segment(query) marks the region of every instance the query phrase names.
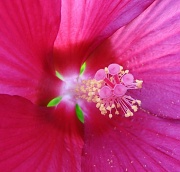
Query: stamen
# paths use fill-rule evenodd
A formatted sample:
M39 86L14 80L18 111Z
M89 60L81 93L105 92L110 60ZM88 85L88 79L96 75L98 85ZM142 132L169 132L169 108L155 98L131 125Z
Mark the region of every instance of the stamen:
M142 85L143 81L141 80L134 80L134 76L128 72L130 71L128 70L123 71L123 67L117 64L111 64L107 67L104 68L106 69L101 69L97 71L94 77L94 79L84 80L80 82L77 86L75 92L76 90L77 97L87 100L88 102L92 102L96 103L96 106L100 111L102 115L108 114L109 118L113 118L113 114L118 115L119 115L121 110L123 112L125 117L129 117L134 115L132 111L136 112L141 104L141 102L142 101L133 99L131 96L127 96L126 94L129 89L137 89L142 88Z

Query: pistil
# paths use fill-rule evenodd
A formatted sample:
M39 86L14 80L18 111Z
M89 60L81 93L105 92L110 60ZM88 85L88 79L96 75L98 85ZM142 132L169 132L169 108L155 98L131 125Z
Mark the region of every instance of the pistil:
M143 81L141 80L134 80L134 75L130 74L128 70L123 71L123 67L117 64L110 64L109 66L104 69L99 69L96 73L93 79L86 80L82 80L77 86L75 91L78 98L84 99L89 102L94 102L96 105L96 109L97 107L100 111L102 115L104 115L108 114L109 118L112 118L114 114L119 115L121 110L121 112L123 112L125 117L128 117L133 116L133 112L136 112L141 104L140 100L133 99L131 96L127 95L126 94L129 89L137 89L142 88L142 85Z

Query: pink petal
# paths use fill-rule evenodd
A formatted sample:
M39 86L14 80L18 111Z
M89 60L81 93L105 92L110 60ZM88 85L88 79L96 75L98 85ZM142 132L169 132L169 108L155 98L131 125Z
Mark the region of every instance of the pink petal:
M58 85L58 81L54 76L54 71L51 60L54 41L56 37L59 28L60 18L60 1L58 0L48 1L50 0L42 0L38 1L34 0L29 0L25 1L0 1L0 14L1 18L0 23L0 86L0 93L15 95L19 95L27 98L34 102L41 102L42 105L45 99L50 99L57 95L57 90L51 85ZM44 95L44 91L48 92L48 95Z
M114 33L118 29L128 23L136 17L150 5L154 0L143 1L141 0L121 0L123 1L115 0L97 0L99 1L91 0L88 1L84 0L62 0L62 9L61 13L62 17L60 28L55 44L55 60L60 73L66 74L72 72L79 72L80 67L89 54L104 40Z
M82 138L82 127L80 123L77 119L74 113L73 114L71 110L71 116L67 117L66 113L61 109L60 111L56 110L56 115L59 114L61 121L56 119L53 115L53 109L41 108L35 106L25 99L15 96L0 95L0 139L1 137L0 146L0 171L7 171L20 172L25 171L29 172L38 171L46 172L65 171L79 171L81 167L81 152L83 143Z
M150 115L142 111L140 111L133 116L135 117L125 118L118 116L114 116L111 120L106 116L101 115L91 109L91 112L87 118L86 116L85 131L85 146L83 151L82 166L82 171L94 171L92 172L107 171L117 172L124 171L136 172L138 171L142 172L147 171L178 171L180 168L180 149L179 145L180 139L179 133L180 125L179 121L165 119Z
M179 43L180 45L180 19L179 21L180 5L178 1L165 0L163 1L157 1L142 14L128 25L120 29L110 38L95 52L94 57L87 62L87 74L92 75L99 67L101 68L115 62L123 66L127 69L138 79L142 79L144 81L142 91L135 91L131 93L132 97L142 100L142 107L152 113L162 116L176 118L180 118L180 101L179 97L180 93L180 54ZM93 64L95 60L97 65Z

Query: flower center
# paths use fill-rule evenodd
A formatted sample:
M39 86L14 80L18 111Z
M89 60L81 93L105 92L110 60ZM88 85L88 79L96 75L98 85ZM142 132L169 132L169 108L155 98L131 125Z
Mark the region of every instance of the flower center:
M136 112L141 104L140 100L133 99L131 96L127 95L126 94L128 90L133 89L137 89L142 88L142 85L143 81L141 80L134 80L134 75L130 74L128 70L123 71L123 67L117 64L110 64L109 66L104 69L99 69L96 73L94 77L94 79L83 80L79 83L78 83L76 88L75 91L78 98L84 99L89 102L93 102L97 105L96 106L100 111L102 115L108 114L110 119L114 114L119 115L121 110L124 113L125 117L129 117L134 115L132 111Z

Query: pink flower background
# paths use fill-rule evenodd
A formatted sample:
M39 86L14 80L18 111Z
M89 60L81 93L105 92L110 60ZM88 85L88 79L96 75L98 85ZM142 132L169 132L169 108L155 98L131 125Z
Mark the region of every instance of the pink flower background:
M143 172L147 171L160 172L180 172L180 59L180 2L172 0L70 0L39 0L13 1L7 0L0 2L0 171L5 172L82 172L122 172L126 171L133 172ZM106 116L101 115L95 104L76 99L71 95L67 95L64 86L65 82L72 84L74 78L78 76L80 68L85 61L87 66L82 77L86 78L93 77L97 70L105 67L112 63L117 63L130 71L136 78L144 80L142 89L130 91L131 96L142 101L142 106L132 117L126 118L122 115L115 116L111 119ZM84 113L84 123L79 122L74 109L76 104L80 105ZM46 107L49 101L58 96L62 96L62 101L55 107ZM56 70L64 77L64 81L57 78L55 72Z

